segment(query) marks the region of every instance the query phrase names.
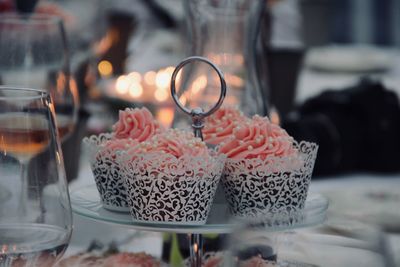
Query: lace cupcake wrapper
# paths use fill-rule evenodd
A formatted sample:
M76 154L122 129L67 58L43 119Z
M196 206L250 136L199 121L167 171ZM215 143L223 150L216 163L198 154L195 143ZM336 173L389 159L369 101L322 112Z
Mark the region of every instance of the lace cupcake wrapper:
M265 159L250 159L236 160L228 159L226 162L222 182L231 214L237 217L252 217L257 218L264 217L273 219L270 223L274 224L286 218L296 217L300 216L298 212L304 208L315 160L317 155L318 146L314 143L306 142L303 141L299 143L295 142L294 146L297 153L286 157L269 157Z
M141 221L171 224L177 223L181 224L200 225L206 222L222 172L225 160L225 156L221 155L208 158L200 157L182 157L178 159L168 154L152 153L142 155L138 155L133 161L130 155L121 155L124 157L122 170L123 170L126 183L131 214L134 221Z
M123 212L129 212L129 208L126 188L125 183L115 151L106 148L102 145L112 138L112 134L101 134L99 135L94 135L83 139L83 142L87 147L89 154L90 165L103 207L109 210Z

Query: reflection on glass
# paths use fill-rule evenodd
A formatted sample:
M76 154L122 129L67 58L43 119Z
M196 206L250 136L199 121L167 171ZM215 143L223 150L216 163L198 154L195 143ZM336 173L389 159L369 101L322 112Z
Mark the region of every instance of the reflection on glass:
M263 11L265 1L251 0L217 1L201 0L184 1L188 30L189 45L188 49L191 56L204 56L218 66L224 74L227 86L227 94L223 104L238 105L242 111L248 115L264 114L264 105L257 71L256 56L256 41L259 31L259 24ZM191 107L203 107L212 106L219 97L219 79L206 64L192 64L187 74L184 71L182 88L186 90L178 93L187 99L187 105Z
M69 64L69 56L66 44L66 37L64 27L61 19L55 16L41 14L23 15L8 13L10 14L2 14L0 18L0 84L2 85L44 89L48 91L53 99L55 106L60 136L64 140L73 131L76 118L78 99L76 84L70 79Z

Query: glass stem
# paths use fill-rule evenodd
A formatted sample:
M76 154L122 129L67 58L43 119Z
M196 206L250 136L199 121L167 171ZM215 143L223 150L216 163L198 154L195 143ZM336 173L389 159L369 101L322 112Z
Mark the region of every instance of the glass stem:
M203 248L203 236L200 234L190 234L190 257L191 267L200 267L202 266Z
M21 187L21 191L20 198L18 206L18 214L19 214L21 218L26 216L27 212L27 208L28 194L28 172L29 160L21 160L20 163L20 169Z

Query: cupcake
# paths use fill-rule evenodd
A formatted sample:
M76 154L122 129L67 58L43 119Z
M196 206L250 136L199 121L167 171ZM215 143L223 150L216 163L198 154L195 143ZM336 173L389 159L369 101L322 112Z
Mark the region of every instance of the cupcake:
M127 188L131 214L134 221L141 221L171 224L182 223L180 224L198 225L206 222L217 186L221 176L224 164L225 156L217 154L213 151L208 149L205 143L191 133L175 129L171 129L157 135L133 148L121 154L123 165L123 170Z
M256 116L249 120L245 121L234 129L232 136L218 146L218 152L227 155L222 182L230 211L234 216L246 218L275 214L284 216L300 210L304 207L315 159L317 152L317 145L312 143L304 142L297 143L286 131L277 125L273 124L265 117Z
M154 136L154 135L163 131L163 129L157 121L153 117L149 110L145 108L137 109L128 108L119 112L119 120L113 125L111 133L106 133L84 139L83 142L88 146L91 167L103 207L109 210L127 212L129 211L129 206L127 200L127 195L123 179L121 175L121 169L116 155L121 152L135 147Z
M231 137L233 133L233 130L239 126L244 122L250 119L244 115L236 106L223 105L215 112L209 116L205 118L203 131L203 137L205 142L209 145L214 147L225 141ZM226 205L226 200L224 195L223 189L220 183L217 189L215 200L215 203Z

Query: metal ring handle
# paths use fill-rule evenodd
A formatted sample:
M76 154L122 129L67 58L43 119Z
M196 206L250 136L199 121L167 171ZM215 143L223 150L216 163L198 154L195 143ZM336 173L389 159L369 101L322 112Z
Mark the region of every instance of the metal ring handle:
M213 113L221 106L226 95L226 83L223 74L219 69L219 68L206 58L198 56L193 56L185 59L179 64L178 64L173 73L171 79L171 86L170 84L172 98L177 106L184 112L189 115L193 115L193 111L188 109L182 105L176 93L176 78L179 71L186 65L192 62L196 61L200 61L205 63L211 66L217 73L219 77L220 81L221 88L220 96L216 104L211 109L206 112L201 112L201 114L196 114L203 117L207 117Z

